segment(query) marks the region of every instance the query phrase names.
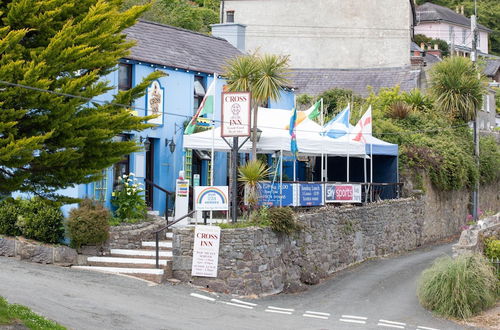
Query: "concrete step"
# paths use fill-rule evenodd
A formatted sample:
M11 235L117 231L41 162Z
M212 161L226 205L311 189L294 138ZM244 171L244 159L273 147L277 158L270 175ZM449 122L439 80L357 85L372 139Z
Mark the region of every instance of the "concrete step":
M160 240L159 245L160 250L167 250L172 248L172 241L161 241ZM143 248L152 249L150 248L155 249L156 247L156 242L154 241L143 241L142 244L142 246Z
M155 258L156 256L156 251L152 250L127 249L111 249L109 254L113 257L117 257L138 258ZM167 259L172 258L172 251L159 251L159 255L160 259Z
M110 267L131 268L155 268L156 264L156 260L154 259L128 258L110 257L87 257L87 263L92 266ZM161 268L166 268L167 264L172 261L166 260L159 260L159 264Z
M110 267L86 266L74 266L70 268L77 269L94 271L113 274L121 274L128 275L136 277L157 283L162 283L165 274L163 269L155 269L133 268Z
M166 238L171 239L173 238L173 232L166 232Z

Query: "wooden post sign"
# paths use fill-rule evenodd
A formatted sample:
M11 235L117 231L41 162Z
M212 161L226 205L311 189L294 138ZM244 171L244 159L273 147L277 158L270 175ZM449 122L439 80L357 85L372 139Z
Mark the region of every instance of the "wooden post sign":
M210 277L217 277L218 260L220 236L221 228L218 226L208 226L200 225L195 227L195 229L192 269L191 276Z

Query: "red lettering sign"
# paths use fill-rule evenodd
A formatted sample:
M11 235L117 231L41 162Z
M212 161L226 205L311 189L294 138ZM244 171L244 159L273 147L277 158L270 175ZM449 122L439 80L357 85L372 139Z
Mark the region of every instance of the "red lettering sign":
M335 193L336 200L352 200L353 198L353 187L351 186L336 186Z

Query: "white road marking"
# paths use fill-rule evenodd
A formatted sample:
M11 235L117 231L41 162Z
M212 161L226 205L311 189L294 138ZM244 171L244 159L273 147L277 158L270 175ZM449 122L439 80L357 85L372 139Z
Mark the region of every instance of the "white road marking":
M420 326L416 327L419 329L430 330L439 330L439 329L428 327Z
M279 307L269 306L266 308L271 309L283 311L293 312L295 310L293 309L281 308Z
M350 318L354 319L367 320L367 317L356 316L350 315L342 315L342 318Z
M381 323L386 323L398 325L406 326L406 323L392 321L381 319L378 321Z
M327 316L313 315L307 314L303 314L303 317L315 318L328 320L328 317Z
M217 299L210 297L208 297L200 294L194 293L189 294L193 297L194 297L210 301L214 301Z
M306 311L305 313L309 314L313 314L325 316L330 316L330 313L317 312L313 311Z
M349 319L341 319L343 318L339 319L339 321L350 323L366 324L366 321L359 320Z
M405 329L405 327L404 326L389 324L383 323L379 323L376 325L381 326L394 328Z
M236 299L231 299L232 302L246 305L255 307L256 305L257 307L257 304L246 302Z
M266 309L265 312L275 313L284 314L291 315L292 313L293 312L286 311L274 310L270 309Z
M253 307L251 306L244 305L228 302L222 302L224 303L231 306L235 306L237 307L249 309L253 309Z

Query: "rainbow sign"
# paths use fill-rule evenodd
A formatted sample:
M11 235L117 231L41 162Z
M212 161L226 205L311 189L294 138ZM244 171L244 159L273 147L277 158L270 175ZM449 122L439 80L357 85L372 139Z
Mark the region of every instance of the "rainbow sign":
M228 186L199 186L195 188L194 196L195 198L195 210L200 211L208 211L229 210Z

